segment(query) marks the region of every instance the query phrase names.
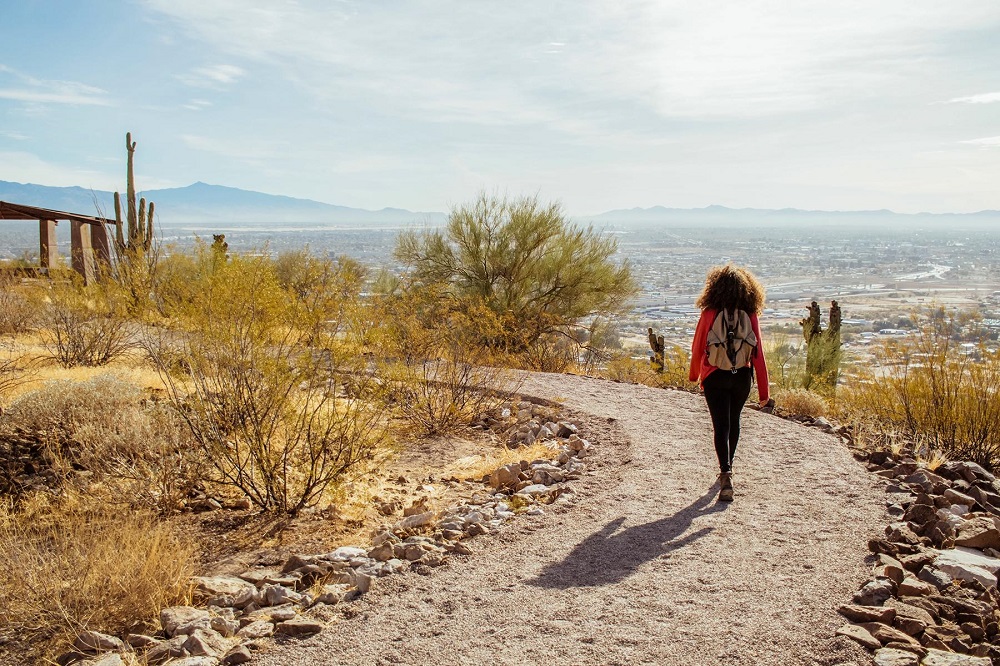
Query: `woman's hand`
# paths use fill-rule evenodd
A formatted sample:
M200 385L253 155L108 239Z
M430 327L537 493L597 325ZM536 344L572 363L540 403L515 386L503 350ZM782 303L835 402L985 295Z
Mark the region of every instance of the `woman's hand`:
M775 402L773 398L770 398L766 400L760 400L759 407L760 405L760 410L766 413L772 413L775 406Z

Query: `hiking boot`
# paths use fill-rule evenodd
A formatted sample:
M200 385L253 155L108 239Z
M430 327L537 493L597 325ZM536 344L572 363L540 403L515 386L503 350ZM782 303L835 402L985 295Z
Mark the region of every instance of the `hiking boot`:
M720 489L718 500L725 502L731 502L734 498L734 493L732 481L732 472L724 472L719 475Z

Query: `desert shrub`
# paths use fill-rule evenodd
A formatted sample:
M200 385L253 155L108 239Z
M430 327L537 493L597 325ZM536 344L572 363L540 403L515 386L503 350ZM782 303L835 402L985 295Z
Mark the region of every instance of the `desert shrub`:
M649 359L637 359L623 353L612 356L602 374L609 379L626 382L643 384L655 387L670 387L690 390L694 386L688 379L690 359L690 352L678 345L666 345L664 351L664 367L662 372L656 372Z
M778 333L773 335L766 336L763 350L767 363L770 383L776 388L783 390L801 388L805 382L805 347L800 337L797 344L793 342L790 336L786 333Z
M69 494L57 500L40 493L20 505L17 511L0 506L0 559L5 564L0 570L0 625L11 642L3 648L17 653L20 663L39 663L69 649L78 631L87 628L121 635L155 629L159 609L187 601L190 575L194 574L192 545L171 534L167 526L145 512L123 512L105 504L85 501Z
M301 303L290 297L277 278L273 263L268 258L233 256L204 281L185 314L187 330L198 332L183 340L187 377L179 382L157 358L173 400L210 464L214 481L240 489L258 507L295 512L318 501L327 489L370 459L389 439L381 411L366 398L372 378L358 367L359 357L345 353L332 338L324 348L303 348L302 343L311 337L301 324L310 321Z
M34 444L41 458L35 462L52 470L58 478L66 478L73 470L87 470L108 489L110 500L167 511L176 508L197 479L199 461L178 414L168 406L147 400L140 388L111 374L103 374L86 381L56 381L18 397L0 417L0 436L9 446L16 442Z
M275 275L279 285L287 291L301 304L303 316L299 326L308 332L307 342L317 343L322 336L336 336L340 330L346 316L346 310L356 302L363 287L367 272L363 266L355 260L342 256L335 260L313 255L306 249L299 251L280 253L274 262Z
M792 415L815 417L823 416L827 411L827 405L825 400L821 395L807 389L801 388L797 389L787 389L779 391L775 397L775 403L783 412Z
M445 229L401 234L396 250L397 257L409 268L406 278L409 289L437 288L460 307L489 308L500 325L477 344L514 357L523 356L526 366L543 367L555 353L555 366L560 364L560 338L571 336L581 321L620 313L637 289L628 263L616 264L612 258L618 248L615 239L591 229L576 228L567 221L557 204L543 205L534 197L508 198L481 194L474 202L452 209Z
M42 317L43 327L42 335L43 341L51 356L65 367L84 366L102 366L122 356L136 347L136 325L126 312L118 290L112 285L95 285L85 288L76 281L62 284L54 284L49 294L49 301L44 309Z
M203 242L196 240L194 252L183 252L174 247L167 248L157 263L155 272L152 279L153 300L160 315L170 317L177 315L190 303L199 287L199 281L210 262L206 260L206 248Z
M830 336L826 330L822 335L814 336L807 345L806 355L805 370L802 381L802 387L829 396L835 392L840 373L840 369L843 353L839 336Z
M23 356L19 354L9 345L0 343L0 413L1 415L6 396L9 392L30 380L32 374L30 364L25 362Z
M26 289L20 287L15 280L7 276L0 274L0 336L14 336L31 331L36 326L38 305Z
M960 326L954 318L936 317L921 321L914 337L888 341L876 350L877 368L861 367L839 396L839 402L847 417L858 424L876 440L899 438L913 448L927 452L935 450L951 459L969 459L993 469L1000 460L1000 354L981 345L975 355L966 353L955 339Z
M476 417L500 405L519 386L515 375L500 364L490 350L481 348L476 342L498 324L492 311L485 307L473 308L466 312L452 309L450 300L438 298L433 290L405 293L373 306L383 321L378 347L380 351L379 376L382 386L380 396L392 410L406 420L417 434L423 436L453 432L472 423Z

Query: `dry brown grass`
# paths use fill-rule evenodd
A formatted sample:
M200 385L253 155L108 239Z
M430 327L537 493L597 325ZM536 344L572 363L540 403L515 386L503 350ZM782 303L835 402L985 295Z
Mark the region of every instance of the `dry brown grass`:
M505 465L523 460L532 461L538 459L550 459L558 452L559 448L555 442L534 442L529 446L512 449L500 444L487 449L481 454L464 457L442 467L439 473L445 477L452 477L462 480L477 480L499 468Z
M776 405L785 413L792 415L806 416L814 418L825 415L827 411L827 403L821 395L807 389L791 389L778 392L775 398Z
M105 484L108 498L116 502L149 507L164 511L176 508L192 480L200 461L180 417L169 407L149 400L141 388L118 375L106 372L82 381L61 380L47 383L33 391L21 394L0 417L0 436L15 439L31 439L41 445L43 460L35 461L49 466L60 478L66 478L76 470L84 469L93 474L93 480Z
M670 387L691 390L695 385L688 380L690 354L678 346L673 345L664 350L664 369L662 373L654 370L649 360L633 358L625 354L617 354L610 359L601 376L611 380L645 385L659 388Z
M8 508L0 509L0 596L0 628L12 642L7 648L22 654L25 663L36 663L67 650L78 631L86 627L116 634L152 629L159 609L189 600L189 579L193 572L193 548L148 514L133 512L125 514L78 495L66 495L58 500L37 494L14 511Z
M984 344L970 351L959 346L959 334L963 321L938 314L924 320L913 338L889 342L877 350L877 367L861 369L837 399L846 419L870 433L871 440L876 443L897 440L916 454L929 456L933 450L952 459L972 460L991 469L1000 464L1000 353L988 350Z

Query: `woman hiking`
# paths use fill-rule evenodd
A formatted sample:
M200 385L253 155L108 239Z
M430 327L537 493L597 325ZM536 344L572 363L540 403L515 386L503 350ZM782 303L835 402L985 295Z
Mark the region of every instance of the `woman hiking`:
M693 340L689 380L701 383L714 428L714 442L720 468L720 486L719 501L733 501L732 466L740 432L740 414L751 390L753 374L757 375L758 397L762 408L769 405L769 389L767 369L762 347L758 318L764 304L765 290L756 277L744 268L729 264L709 270L703 291L695 303L702 311Z

